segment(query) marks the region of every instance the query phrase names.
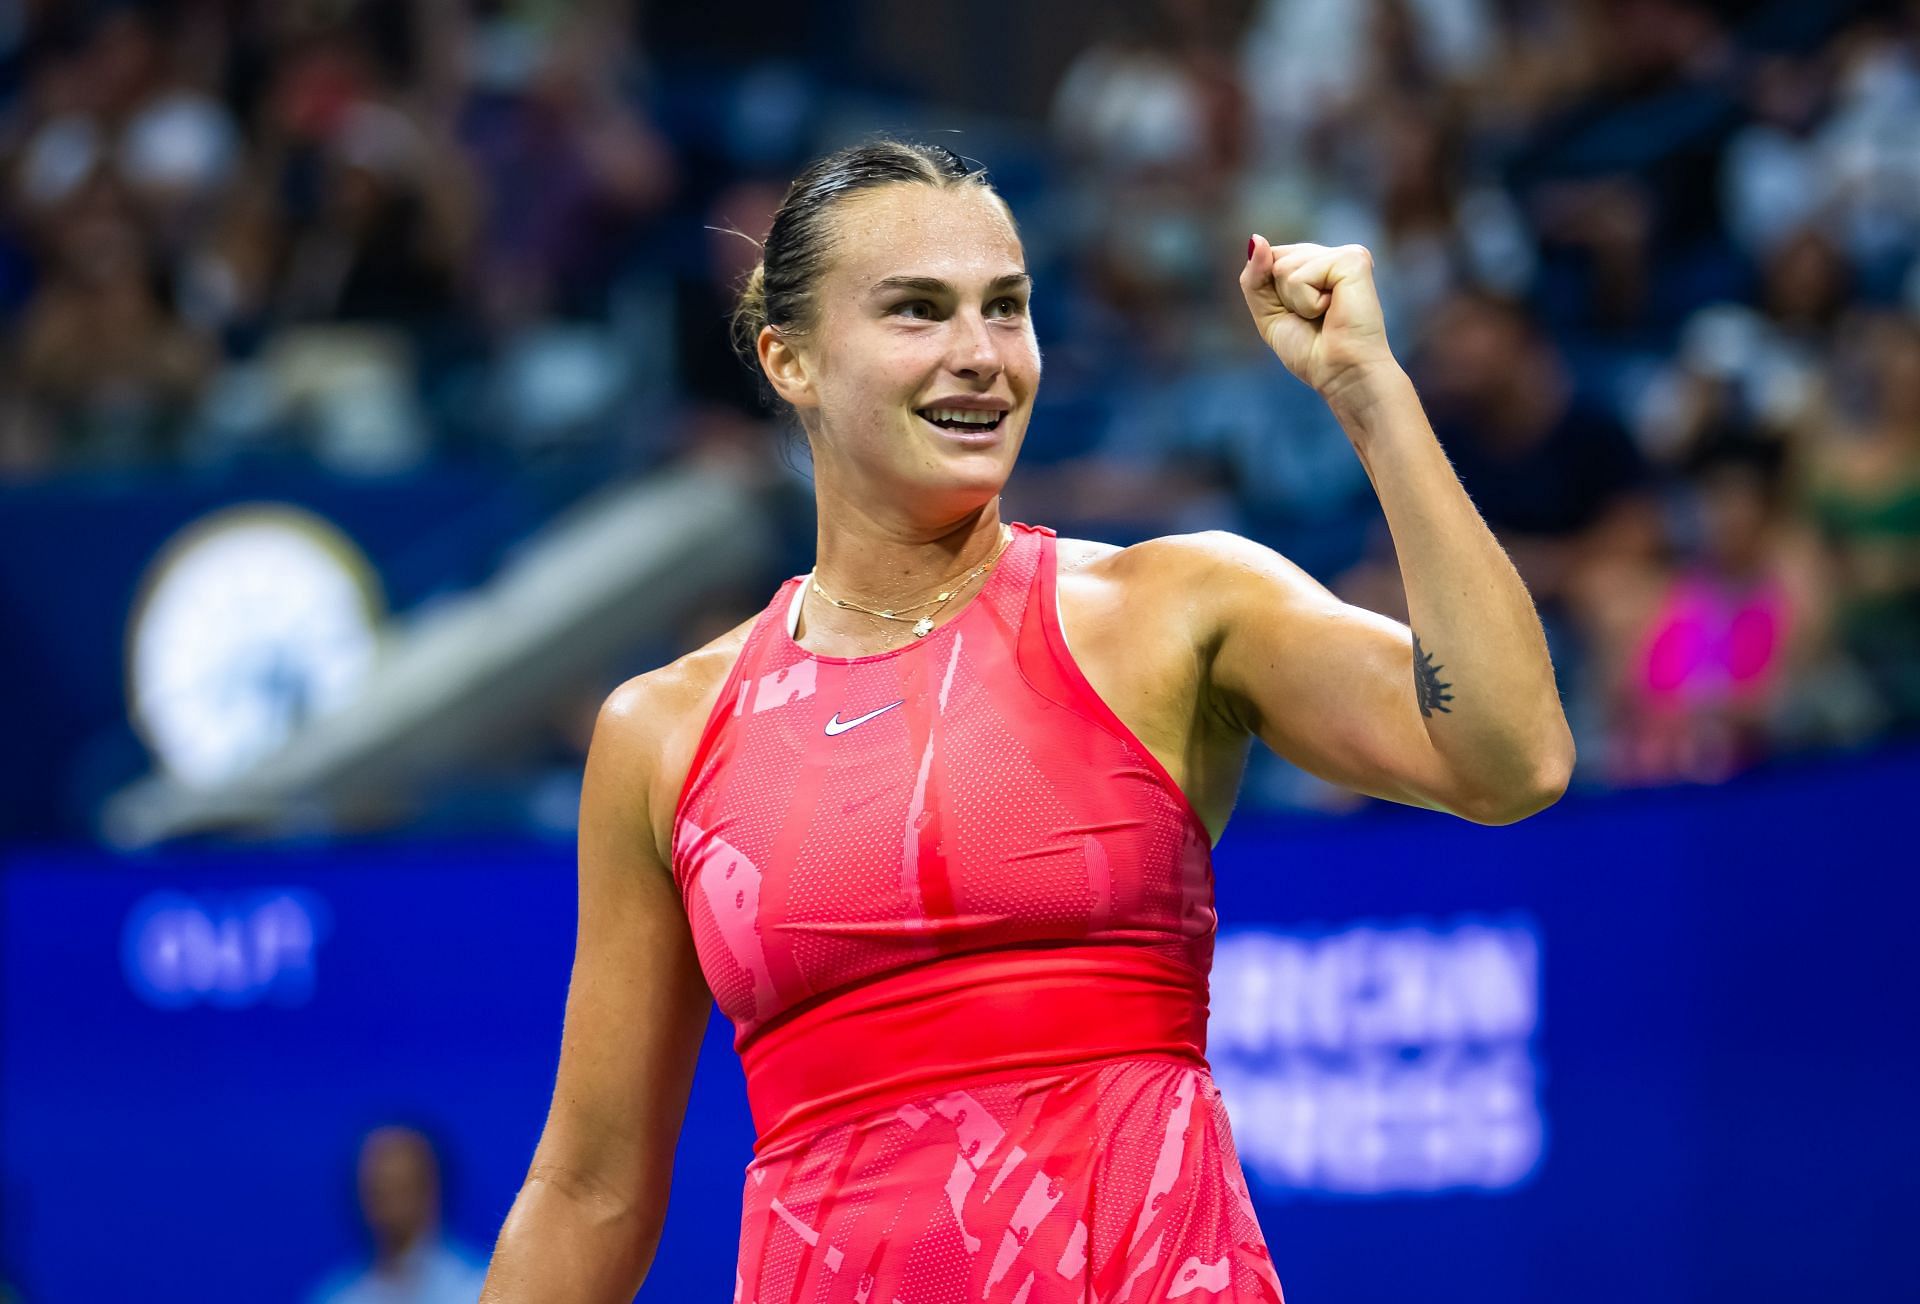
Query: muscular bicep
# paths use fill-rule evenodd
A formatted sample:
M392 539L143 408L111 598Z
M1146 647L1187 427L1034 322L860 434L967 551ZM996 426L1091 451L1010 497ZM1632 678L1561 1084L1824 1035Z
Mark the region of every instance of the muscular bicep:
M534 1162L534 1174L567 1186L617 1217L631 1217L656 1233L664 1221L673 1157L711 1004L674 879L655 842L649 815L653 761L646 702L627 685L610 696L597 719L585 768L578 835L578 925L554 1096Z
M1455 813L1462 809L1450 771L1427 734L1423 711L1447 713L1452 703L1443 665L1424 655L1416 664L1414 634L1404 623L1341 601L1300 567L1262 545L1222 532L1210 532L1203 543L1211 562L1200 585L1215 647L1207 687L1217 713L1255 735L1286 760L1338 786L1396 802Z

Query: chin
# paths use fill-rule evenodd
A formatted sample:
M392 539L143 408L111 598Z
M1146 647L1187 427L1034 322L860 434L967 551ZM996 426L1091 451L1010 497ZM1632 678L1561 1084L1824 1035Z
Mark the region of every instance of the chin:
M1008 478L1009 468L997 462L975 455L968 459L974 466L954 465L926 469L905 492L928 505L939 519L949 520L968 514L991 502L1002 493Z

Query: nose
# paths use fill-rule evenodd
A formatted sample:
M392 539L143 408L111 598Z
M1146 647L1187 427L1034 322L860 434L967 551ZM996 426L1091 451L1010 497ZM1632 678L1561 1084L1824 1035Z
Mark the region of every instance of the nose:
M964 309L955 314L951 361L956 374L975 378L996 376L1003 366L998 343L983 315L978 310Z

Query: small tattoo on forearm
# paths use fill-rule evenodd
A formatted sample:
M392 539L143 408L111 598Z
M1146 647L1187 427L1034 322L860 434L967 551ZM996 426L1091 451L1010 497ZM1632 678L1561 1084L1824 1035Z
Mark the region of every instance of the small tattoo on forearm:
M1414 633L1413 639L1415 680L1419 705L1423 717L1430 717L1434 709L1450 714L1450 708L1443 703L1453 700L1453 696L1445 691L1452 686L1450 682L1440 680L1437 672L1445 667L1432 663L1431 654L1422 649L1418 635Z

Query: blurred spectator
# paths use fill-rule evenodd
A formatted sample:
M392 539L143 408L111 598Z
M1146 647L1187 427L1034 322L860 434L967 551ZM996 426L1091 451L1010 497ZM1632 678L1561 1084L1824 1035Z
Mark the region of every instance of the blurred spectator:
M411 1128L389 1126L376 1129L364 1139L358 1162L358 1185L361 1210L373 1242L373 1258L366 1266L340 1271L321 1284L309 1298L309 1304L476 1304L484 1280L485 1258L444 1238L440 1230L440 1175L438 1159L428 1138Z
M695 402L717 401L757 417L765 411L757 377L741 364L730 343L730 312L740 287L761 255L760 249L786 190L785 181L747 177L724 188L712 200L701 223L703 256L682 274L677 286L678 315L676 329L686 395Z
M1048 126L1071 183L1062 216L1084 297L1073 299L1060 357L1067 370L1129 375L1142 366L1167 379L1203 360L1190 349L1199 311L1214 286L1220 251L1233 247L1234 235L1219 226L1222 206L1235 190L1246 147L1247 98L1231 56L1231 36L1217 21L1219 6L1161 0L1140 10L1120 13L1068 67L1054 95Z
M1914 32L1898 33L1868 27L1844 42L1833 118L1821 129L1819 145L1827 167L1823 195L1832 208L1838 236L1863 274L1870 297L1883 301L1896 295L1906 268L1920 246L1920 75Z
M1176 44L1165 13L1146 16L1121 12L1106 32L1074 58L1057 88L1051 111L1053 132L1066 159L1098 178L1193 176L1230 163L1237 117L1234 110L1237 93L1230 75L1216 66L1204 45L1186 40Z
M1328 245L1363 243L1373 252L1382 304L1397 340L1417 343L1434 310L1456 289L1476 287L1516 298L1530 289L1535 269L1534 247L1519 210L1490 178L1471 173L1459 122L1430 104L1409 98L1388 97L1351 124L1355 129L1342 151L1348 163L1339 173L1338 189L1314 214L1312 240Z
M1654 526L1654 471L1622 425L1610 412L1579 392L1560 352L1521 306L1489 295L1464 293L1440 308L1413 368L1436 432L1471 499L1507 549L1538 604L1551 607L1564 597L1574 570L1597 550L1644 551Z
M1722 302L1699 309L1683 327L1675 356L1639 403L1636 420L1643 447L1665 464L1677 466L1716 430L1735 428L1765 438L1784 438L1808 419L1821 390L1834 333L1848 300L1851 272L1839 250L1817 231L1802 229L1780 236L1767 252L1759 306Z
M1495 7L1486 0L1261 0L1241 48L1242 76L1251 93L1260 133L1260 157L1270 164L1299 148L1306 139L1352 117L1382 89L1408 90L1404 75L1411 72L1428 86L1443 87L1472 80L1489 64L1496 43Z
M1863 365L1858 408L1814 429L1808 449L1807 506L1833 550L1838 572L1839 608L1836 617L1841 642L1863 667L1894 719L1901 726L1920 724L1920 322L1889 314L1872 320L1860 338Z
M460 116L460 137L482 180L484 215L475 269L481 301L495 326L509 328L548 315L604 317L606 284L640 239L637 223L663 209L678 185L675 161L669 144L629 104L618 74L627 50L590 9L564 20L550 33L526 31L524 16L497 13L476 34L473 85Z
M1615 0L1588 33L1595 61L1590 79L1570 102L1548 114L1517 142L1509 173L1537 230L1541 258L1540 309L1551 327L1629 341L1643 340L1724 291L1736 278L1737 263L1727 255L1717 224L1715 177L1720 146L1737 118L1731 42L1717 14L1699 0Z
M95 177L108 176L134 200L143 230L170 254L204 217L240 164L241 136L226 106L190 79L189 70L148 11L129 5L109 9L85 42L69 54L53 53L34 80L28 112L37 120L22 150L17 177L18 191L30 210L44 222L57 223L63 208Z
M1589 768L1618 786L1686 781L1719 782L1769 755L1796 686L1795 672L1824 662L1827 618L1821 570L1810 537L1787 514L1782 446L1729 440L1700 449L1689 467L1694 479L1678 546L1671 556L1601 558L1582 577L1580 619L1594 658L1588 687L1597 693L1606 731L1602 754L1587 758Z
M1750 257L1763 258L1796 229L1812 225L1819 217L1828 192L1826 159L1816 134L1829 93L1822 67L1817 61L1775 54L1758 62L1746 81L1746 99L1754 120L1734 134L1726 150L1721 181L1728 234Z
M395 106L366 98L339 110L313 156L318 193L291 214L277 308L290 320L356 320L394 323L423 331L455 310L455 293L470 223L464 186L447 184L448 152L434 149L417 125Z
M106 466L157 462L177 452L184 424L216 359L210 343L178 318L166 300L143 232L112 180L102 177L90 181L67 203L62 224L50 232L45 275L17 326L13 365L33 450L25 459L37 463L55 459L67 466Z

